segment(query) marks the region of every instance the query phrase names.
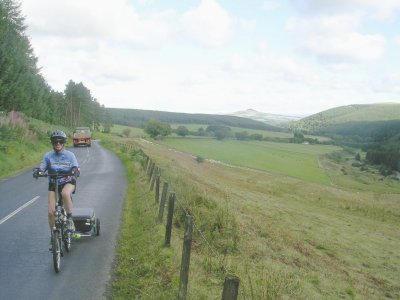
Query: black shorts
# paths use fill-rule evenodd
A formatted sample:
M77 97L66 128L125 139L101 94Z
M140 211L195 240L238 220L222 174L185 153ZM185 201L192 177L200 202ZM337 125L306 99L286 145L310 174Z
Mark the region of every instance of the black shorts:
M63 191L62 190L65 185L69 183L70 184L74 185L76 189L76 181L77 180L73 179L69 182L67 182L58 186L59 190L59 191ZM53 182L49 182L48 191L52 191L55 192L55 183ZM74 192L72 193L75 193L75 189Z

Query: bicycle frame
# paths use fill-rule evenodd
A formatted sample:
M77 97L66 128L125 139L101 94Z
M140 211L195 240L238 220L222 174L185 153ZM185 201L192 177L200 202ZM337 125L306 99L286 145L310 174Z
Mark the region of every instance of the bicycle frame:
M66 252L70 252L72 233L66 229L66 225L67 217L66 211L64 207L62 198L58 183L58 178L66 176L71 176L75 175L73 172L71 173L66 173L42 174L37 177L49 177L54 180L55 186L55 223L52 229L52 245L53 263L56 274L60 271L61 262L61 258L64 254L64 249ZM38 169L36 168L34 171Z
M71 237L72 233L66 229L67 214L63 204L63 201L57 180L61 176L67 176L64 174L60 175L58 174L53 175L48 175L54 178L55 182L55 223L53 227L53 256L54 270L58 273L60 269L60 257L64 256L64 250L69 253L71 245Z

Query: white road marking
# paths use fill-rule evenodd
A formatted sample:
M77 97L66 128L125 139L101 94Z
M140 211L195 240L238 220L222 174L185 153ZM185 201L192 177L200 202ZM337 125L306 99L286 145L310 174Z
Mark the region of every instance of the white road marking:
M35 197L17 209L4 218L0 220L0 225L6 221L11 218L19 212L34 202L41 197L39 196L37 196Z

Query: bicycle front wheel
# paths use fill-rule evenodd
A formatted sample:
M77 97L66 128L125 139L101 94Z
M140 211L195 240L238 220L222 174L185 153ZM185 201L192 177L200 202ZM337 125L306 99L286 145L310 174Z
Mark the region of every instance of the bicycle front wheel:
M53 263L55 272L57 273L60 271L61 255L61 240L59 231L55 230L53 233L52 248L53 246Z
M71 248L71 233L68 231L64 231L64 244L66 252L69 252Z

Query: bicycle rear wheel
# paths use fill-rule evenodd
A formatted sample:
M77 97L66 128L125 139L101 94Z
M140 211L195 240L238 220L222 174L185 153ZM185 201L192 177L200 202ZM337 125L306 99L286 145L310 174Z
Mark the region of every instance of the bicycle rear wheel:
M52 242L53 250L53 263L55 272L57 273L60 271L61 255L61 242L60 235L59 231L56 231L56 229L53 233L53 238Z

